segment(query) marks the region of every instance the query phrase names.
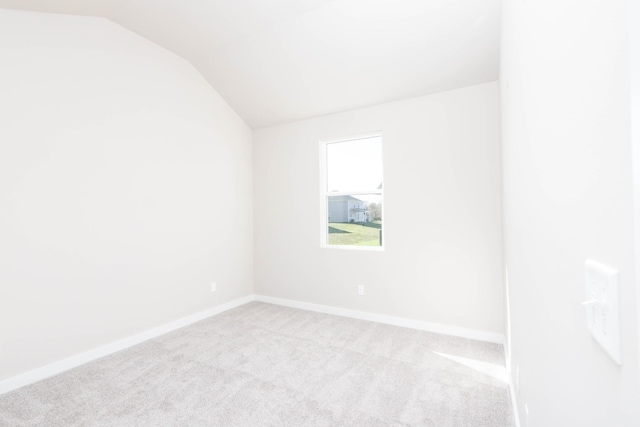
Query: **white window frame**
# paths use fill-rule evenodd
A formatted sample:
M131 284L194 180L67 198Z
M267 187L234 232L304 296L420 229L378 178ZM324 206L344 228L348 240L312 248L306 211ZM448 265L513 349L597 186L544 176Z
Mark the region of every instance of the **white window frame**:
M384 141L382 131L373 132L335 139L320 140L320 236L321 248L326 248L346 250L369 251L383 251L386 245L385 228L384 224L385 220L384 186ZM374 190L358 190L339 192L329 192L327 182L327 147L329 144L353 141L363 139L373 138L380 137L382 144L382 188ZM328 245L328 196L334 196L349 195L353 196L375 194L380 195L381 210L382 216L382 246L377 246L336 245Z

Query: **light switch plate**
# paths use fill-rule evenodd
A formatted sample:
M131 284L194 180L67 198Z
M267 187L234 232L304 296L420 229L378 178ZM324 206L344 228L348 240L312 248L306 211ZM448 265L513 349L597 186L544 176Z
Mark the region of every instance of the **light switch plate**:
M586 291L586 300L583 304L586 310L587 327L594 339L617 364L621 364L620 322L619 303L619 274L617 270L588 259L585 263Z

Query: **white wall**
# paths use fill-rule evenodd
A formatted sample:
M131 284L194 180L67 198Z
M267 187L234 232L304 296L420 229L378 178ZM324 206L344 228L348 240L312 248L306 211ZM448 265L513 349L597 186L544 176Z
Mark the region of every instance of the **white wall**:
M6 11L0 11L0 329L0 380L245 295L252 293L252 222L251 131L186 61L104 19ZM210 281L218 280L218 292L210 293Z
M502 279L499 114L498 83L489 83L442 93L258 130L254 132L254 280L257 293L272 296L503 334L503 294ZM320 248L319 141L379 131L383 133L385 206L385 252L380 252ZM356 287L365 284L365 296L357 296Z
M633 199L630 130L629 46L628 0L541 0L537 1L505 1L503 15L502 69L501 73L504 200L505 263L508 268L513 366L520 366L520 389L518 400L522 425L531 427L602 426L630 427L640 425L640 393L638 387L638 349L637 306L635 293ZM589 335L581 302L585 299L584 261L587 257L612 266L620 271L623 366L616 365ZM524 404L529 406L529 424L525 422Z
M631 90L632 152L633 150L634 198L635 245L636 293L638 317L638 329L640 332L640 216L640 1L631 1L629 18L630 32L629 46L630 50Z

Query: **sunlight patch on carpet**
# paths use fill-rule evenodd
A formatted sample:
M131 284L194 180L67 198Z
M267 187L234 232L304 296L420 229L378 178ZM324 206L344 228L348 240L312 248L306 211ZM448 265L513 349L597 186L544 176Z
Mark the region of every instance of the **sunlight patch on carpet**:
M491 363L480 361L473 359L441 353L433 351L433 353L473 369L497 379L505 383L509 382L506 367Z

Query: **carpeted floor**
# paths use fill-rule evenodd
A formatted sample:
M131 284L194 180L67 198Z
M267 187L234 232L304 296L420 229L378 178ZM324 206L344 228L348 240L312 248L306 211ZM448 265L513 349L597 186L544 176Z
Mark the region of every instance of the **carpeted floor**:
M242 306L43 381L0 396L0 426L369 426L510 427L514 426L501 346L414 330L254 302Z

